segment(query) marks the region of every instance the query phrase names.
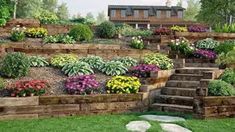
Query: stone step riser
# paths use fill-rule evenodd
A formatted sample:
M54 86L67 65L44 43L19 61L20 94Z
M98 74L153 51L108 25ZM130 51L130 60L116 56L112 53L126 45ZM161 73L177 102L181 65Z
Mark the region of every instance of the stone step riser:
M218 67L218 65L214 63L185 63L185 67L212 67L210 68L214 67Z
M182 105L189 106L193 106L193 99L187 99L179 98L167 97L163 96L165 97L159 96L156 98L156 102L158 103L171 104Z
M205 71L209 71L211 70L201 69L177 69L175 72L179 74L192 74L203 75L201 74Z
M150 108L151 111L156 111L171 112L186 113L193 113L193 110L192 109L178 108L166 106L161 106L157 105L156 107L156 105L152 105Z
M195 83L196 82L186 82L188 83L184 82L169 82L169 80L166 84L166 87L171 87L186 88L190 88L195 89L199 86L199 82Z
M161 94L166 95L170 95L183 96L194 97L196 95L196 91L194 90L186 89L182 89L178 90L180 89L167 88L163 88L161 91Z
M203 76L186 76L180 75L174 74L176 75L172 75L170 78L170 80L174 80L185 81L200 81L202 77Z

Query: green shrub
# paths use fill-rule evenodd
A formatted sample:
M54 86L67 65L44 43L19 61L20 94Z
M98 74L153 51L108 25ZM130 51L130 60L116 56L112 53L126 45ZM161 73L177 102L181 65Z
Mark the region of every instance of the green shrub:
M235 33L235 23L231 24L223 24L225 25L217 24L215 26L215 32L226 33Z
M235 69L226 69L224 73L220 76L220 79L234 86L235 88Z
M235 89L232 85L225 82L221 80L214 80L210 82L208 88L208 94L211 96L231 96L235 95Z
M96 32L98 37L105 38L113 38L115 34L116 30L115 25L111 22L107 21L102 23L97 27L97 28Z
M29 28L27 29L26 29L25 33L27 37L34 38L42 38L46 36L47 36L48 32L47 29L43 28Z
M99 70L105 62L104 61L101 57L97 56L87 56L89 57L84 57L80 59L79 60L79 61L84 62L89 64L91 68L96 69L98 69Z
M165 55L160 53L157 53L153 54L149 54L145 56L144 57L144 63L147 64L153 64L157 66L162 70L165 70L172 69L174 65L173 66L173 61Z
M234 47L235 49L235 40L228 40L223 42L221 44L215 48L216 53L219 54L223 53L227 54L229 51L233 50Z
M30 56L29 59L31 68L32 67L42 67L50 65L49 64L46 59L46 58L38 56Z
M196 48L203 49L212 50L216 48L219 44L219 42L210 38L206 38L208 39L199 40L196 44Z
M6 20L4 19L0 19L0 27L7 25L6 24Z
M118 94L129 93L127 94L132 93L138 93L138 92L140 88L141 84L138 78L136 77L132 77L120 76L116 76L114 77L110 80L108 81L106 85L107 91L107 93L116 93Z
M53 24L57 23L57 22L59 19L56 14L47 10L42 10L39 15L35 16L36 19L40 19L38 20L42 23L40 24Z
M76 41L72 38L74 37L70 37L69 35L60 34L58 35L53 35L44 37L43 40L44 43L57 43L70 44L74 44Z
M5 80L2 78L0 78L0 90L5 88Z
M15 78L25 76L28 74L30 66L29 58L23 53L16 52L14 53L8 53L4 58L1 64L1 72L3 76Z
M119 61L120 62L126 67L136 66L138 61L130 57L116 57L118 58L114 58L113 61Z
M136 29L128 25L124 25L124 27L123 25L119 32L121 33L121 35L128 37L134 37L135 35L135 37L139 36L146 37L150 36L154 33L152 31L148 30L144 30Z
M131 45L129 45L133 48L138 49L143 49L145 46L143 41L140 36L138 37L133 37L131 41Z
M129 70L123 65L124 64L118 61L109 61L111 62L104 63L100 69L100 71L106 74L106 75L113 76L122 75L124 74Z
M69 35L69 36L73 37L76 41L90 41L93 37L93 33L90 28L89 26L83 24L79 24L75 26L70 30Z
M222 53L217 57L216 62L218 64L228 65L235 64L235 49L232 50L227 53L228 54Z
M11 32L11 37L10 38L11 40L17 42L26 40L25 39L25 32L26 28L22 27L22 28L19 26L15 27L14 27Z
M70 63L74 63L78 61L78 57L76 55L72 54L58 54L54 56L53 56L50 61L52 66L59 67L63 67L65 64Z
M68 63L63 66L62 70L65 74L69 76L82 75L87 75L94 74L93 70L90 68L89 64L88 64L84 62L77 62L73 63Z

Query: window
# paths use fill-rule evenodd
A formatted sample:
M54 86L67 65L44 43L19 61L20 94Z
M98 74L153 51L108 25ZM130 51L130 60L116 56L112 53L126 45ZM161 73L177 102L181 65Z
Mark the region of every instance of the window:
M161 11L159 9L157 12L157 18L161 18Z
M126 10L121 10L121 17L126 17Z
M183 18L183 12L182 11L178 11L178 18Z
M134 17L137 18L139 17L139 10L134 10Z
M144 10L144 18L148 18L149 16L149 11L148 10Z
M111 10L111 17L116 17L116 10Z
M166 17L169 18L171 17L171 11L166 11Z

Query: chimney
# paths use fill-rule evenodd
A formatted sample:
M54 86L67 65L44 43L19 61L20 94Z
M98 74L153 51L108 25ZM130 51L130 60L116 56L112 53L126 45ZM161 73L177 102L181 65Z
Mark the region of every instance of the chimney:
M166 6L169 7L171 7L171 0L167 0L166 2Z

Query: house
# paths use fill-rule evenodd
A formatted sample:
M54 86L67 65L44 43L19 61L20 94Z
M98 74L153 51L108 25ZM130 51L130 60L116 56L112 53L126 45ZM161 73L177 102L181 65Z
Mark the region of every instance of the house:
M150 29L152 27L166 26L179 25L188 26L186 25L190 25L194 22L184 21L183 19L184 11L185 9L179 6L147 6L127 5L109 5L108 8L108 12L109 20L117 24L120 23L125 23L137 28L146 28Z

